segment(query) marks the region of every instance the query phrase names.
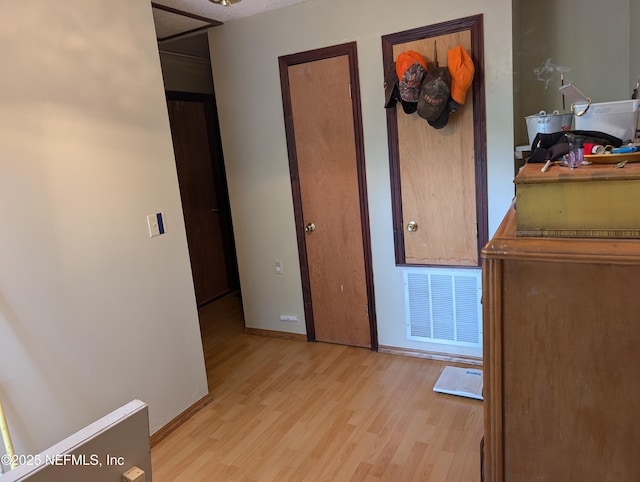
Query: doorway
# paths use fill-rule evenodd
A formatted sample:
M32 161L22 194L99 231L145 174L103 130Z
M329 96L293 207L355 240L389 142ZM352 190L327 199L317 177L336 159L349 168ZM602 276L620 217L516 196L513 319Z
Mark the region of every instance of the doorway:
M319 341L371 348L377 351L377 340L369 227L356 47L355 42L342 45L286 56L279 59L292 189L308 337L309 341Z
M174 92L167 92L168 109L179 185L196 299L198 308L238 288L239 284L236 258L223 157L219 132L214 95Z

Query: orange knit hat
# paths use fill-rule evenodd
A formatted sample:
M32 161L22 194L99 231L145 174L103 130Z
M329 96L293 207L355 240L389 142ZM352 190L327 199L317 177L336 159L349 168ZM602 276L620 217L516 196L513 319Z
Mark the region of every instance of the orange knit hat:
M467 92L472 83L475 71L473 61L467 52L460 45L448 51L448 66L451 76L451 96L454 101L461 105L465 102Z

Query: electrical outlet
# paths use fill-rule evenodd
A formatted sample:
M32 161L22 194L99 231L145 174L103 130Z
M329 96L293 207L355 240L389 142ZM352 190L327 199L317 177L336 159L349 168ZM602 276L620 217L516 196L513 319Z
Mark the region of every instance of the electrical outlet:
M297 322L298 320L298 316L296 315L280 315L280 321L291 322Z

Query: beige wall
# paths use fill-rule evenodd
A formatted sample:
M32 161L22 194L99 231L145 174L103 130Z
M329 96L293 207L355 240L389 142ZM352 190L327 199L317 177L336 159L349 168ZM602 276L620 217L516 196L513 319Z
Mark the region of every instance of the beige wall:
M174 91L207 94L213 94L213 84L211 70L211 66L209 61L169 52L161 52L160 57L165 90Z
M136 397L149 404L151 431L157 430L208 392L203 357L153 19L149 2L124 0L102 2L81 0L49 1L1 2L0 57L3 69L0 78L0 379L0 394L6 410L17 454L36 453ZM167 234L150 239L145 215L164 212Z
M357 42L361 93L378 326L380 344L417 349L428 349L427 344L407 341L402 269L395 266L394 258L386 122L384 105L381 36L387 34L477 14L484 14L485 82L486 93L489 208L489 226L492 234L509 206L513 193L513 142L511 19L511 2L507 0L451 0L445 4L435 0L404 0L398 3L375 0L309 0L304 3L259 16L229 23L209 30L211 57L229 185L246 321L248 327L305 333L302 297L277 56L353 41ZM279 314L298 314L299 323L279 322ZM274 275L273 259L283 259L284 275Z

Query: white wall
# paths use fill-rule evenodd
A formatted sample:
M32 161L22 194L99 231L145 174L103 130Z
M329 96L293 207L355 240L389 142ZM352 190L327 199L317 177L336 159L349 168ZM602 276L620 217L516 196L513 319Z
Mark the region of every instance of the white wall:
M0 2L0 57L2 64L0 87L0 394L5 407L17 454L36 453L136 397L149 404L151 432L157 430L208 392L160 66L150 3L142 1L30 0L20 2ZM165 213L167 235L149 238L146 214Z
M489 213L489 232L494 233L513 197L513 145L511 0L451 0L445 4L436 0L401 0L394 2L378 0L309 0L301 4L217 27L209 31L210 49L230 193L246 322L248 327L305 333L303 306L278 67L279 56L353 41L357 41L364 134L379 341L383 345L426 350L426 344L407 341L402 270L395 266L394 258L388 152L384 104L381 36L405 30L477 14L484 14L485 88L486 92ZM299 323L282 323L278 318L281 313L300 315ZM285 275L274 275L273 261L277 258L284 261Z

